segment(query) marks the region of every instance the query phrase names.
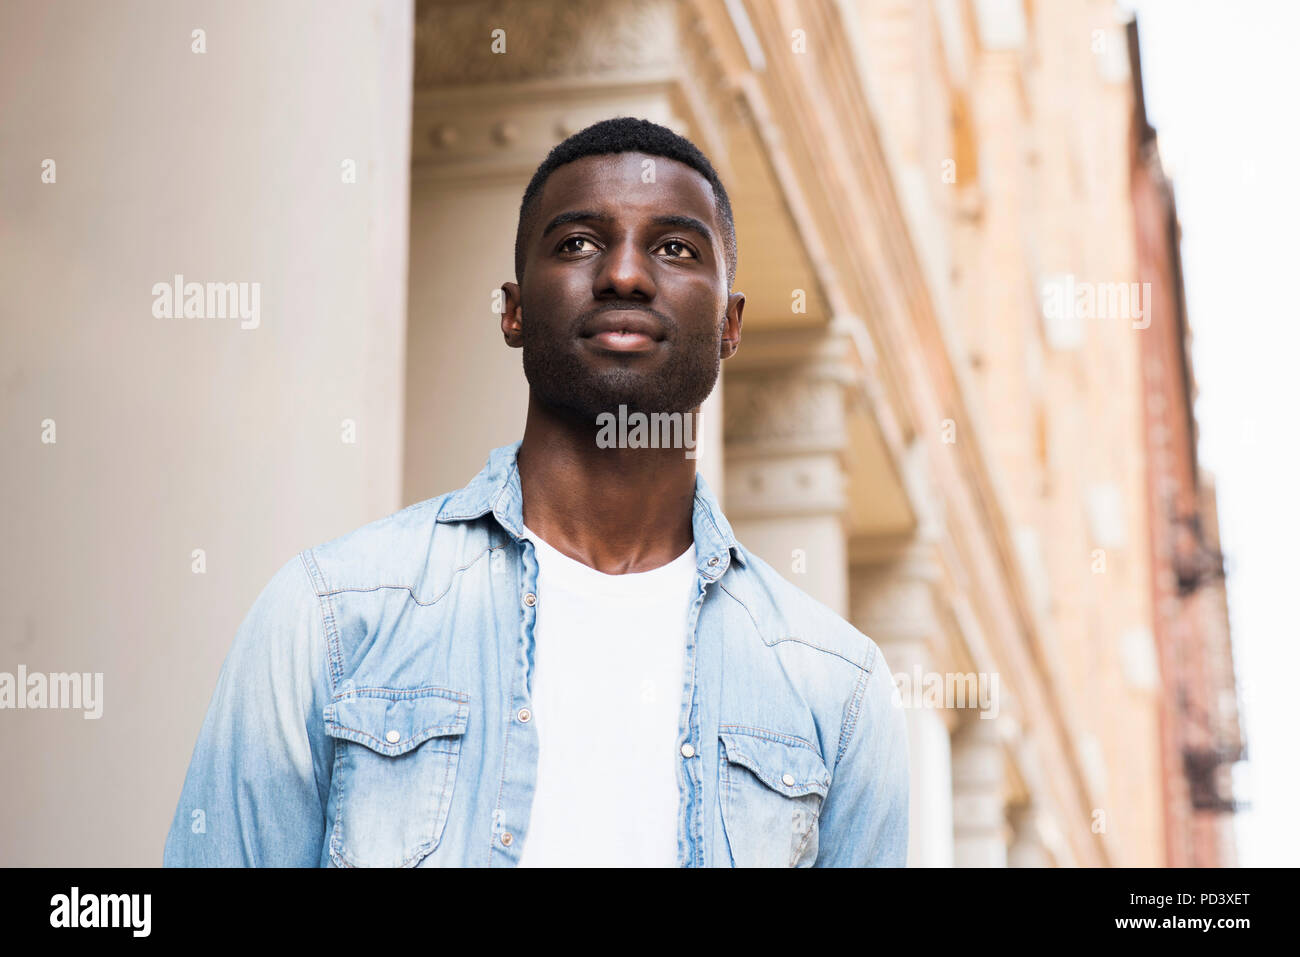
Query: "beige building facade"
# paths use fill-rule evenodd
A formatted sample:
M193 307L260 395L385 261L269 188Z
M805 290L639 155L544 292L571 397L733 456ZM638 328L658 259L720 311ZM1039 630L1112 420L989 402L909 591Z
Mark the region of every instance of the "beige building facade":
M93 729L4 714L0 759L40 780L4 812L4 863L156 863L211 686L239 620L271 572L295 551L468 481L492 448L520 437L527 393L518 353L501 344L496 290L513 276L514 229L524 185L550 146L593 121L616 115L644 116L690 137L716 165L735 209L745 319L742 343L704 409L700 463L742 542L882 645L907 712L912 773L911 866L1139 866L1165 863L1160 716L1164 685L1155 646L1142 399L1143 298L1115 299L1138 275L1128 144L1135 101L1126 31L1111 2L1045 3L1028 0L423 0L295 8L278 5L169 14L120 58L186 38L167 66L205 91L207 145L116 167L116 193L105 188L113 148L137 150L147 111L125 107L129 135L95 127L74 136L34 107L21 118L61 155L59 195L35 181L14 214L38 239L20 263L59 283L53 249L67 249L85 283L45 298L30 284L17 305L105 317L82 331L5 316L19 343L7 370L18 403L5 412L23 473L44 478L4 489L34 505L18 529L38 560L8 555L4 578L18 599L8 656L97 663L123 702L150 694L166 724L143 750L152 722L119 703L115 722ZM263 328L243 331L152 319L139 285L180 272L265 279ZM72 791L88 778L148 789L145 800L109 795L106 809L128 836L74 824L68 840L40 841L80 805ZM136 229L134 249L115 249L112 230L97 227L81 247L68 221L103 206ZM145 64L126 76L165 115L196 95L159 86L160 68ZM64 559L100 618L59 604L47 574ZM52 36L109 15L53 5L27 25ZM83 438L128 412L165 421L165 435L126 429L110 446ZM106 466L109 490L132 490L122 514L69 482ZM31 438L49 407L63 408L57 458ZM56 92L68 117L93 116L93 97ZM81 764L39 766L40 740ZM76 374L104 354L119 356L114 373ZM217 557L205 578L192 573L193 548ZM47 69L77 67L72 41ZM206 29L208 53L190 50L191 26ZM198 223L182 215L194 195L206 195ZM132 609L159 607L144 627L128 623ZM96 181L85 183L86 154L100 158ZM241 222L253 226L247 245L233 253ZM138 469L162 477L139 490ZM67 523L47 523L71 499ZM21 245L7 225L2 251Z

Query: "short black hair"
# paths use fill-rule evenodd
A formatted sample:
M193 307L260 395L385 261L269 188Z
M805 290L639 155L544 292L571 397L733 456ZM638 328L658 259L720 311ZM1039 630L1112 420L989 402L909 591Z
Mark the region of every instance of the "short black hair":
M717 216L720 221L727 272L727 292L734 286L738 258L734 219L728 195L710 161L692 142L662 125L629 116L621 116L597 122L570 136L555 146L539 166L527 186L521 203L515 243L515 269L517 282L522 282L525 258L525 237L529 231L536 201L552 172L562 166L588 156L630 152L636 152L673 159L696 170L708 181L713 191Z

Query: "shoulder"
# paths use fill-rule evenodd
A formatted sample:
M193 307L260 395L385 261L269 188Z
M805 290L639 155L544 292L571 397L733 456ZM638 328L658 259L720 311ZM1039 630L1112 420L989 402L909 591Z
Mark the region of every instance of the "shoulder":
M300 556L318 596L348 591L360 591L384 588L406 588L417 597L429 583L429 572L463 557L477 546L486 552L490 536L484 531L485 523L473 521L446 523L437 521L445 504L453 493L445 493L417 503L366 524L343 535L304 550Z
M725 593L746 608L767 645L790 642L825 656L838 659L863 672L869 672L878 665L880 654L875 642L843 618L840 614L799 587L750 550L744 549L745 565L733 564L721 581Z

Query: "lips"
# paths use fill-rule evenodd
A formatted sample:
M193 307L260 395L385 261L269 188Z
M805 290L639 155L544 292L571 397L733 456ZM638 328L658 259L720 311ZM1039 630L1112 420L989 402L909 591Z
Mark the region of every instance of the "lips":
M625 353L646 352L653 350L666 336L663 324L650 313L640 310L606 310L592 317L583 324L580 334L582 338L598 348L608 351Z

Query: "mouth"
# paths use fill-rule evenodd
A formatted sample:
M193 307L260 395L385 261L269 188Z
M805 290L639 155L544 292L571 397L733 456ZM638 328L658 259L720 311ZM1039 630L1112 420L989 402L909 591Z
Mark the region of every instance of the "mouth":
M663 324L651 314L641 310L608 310L598 314L583 324L580 337L597 348L605 351L623 353L640 353L652 351L666 336Z

